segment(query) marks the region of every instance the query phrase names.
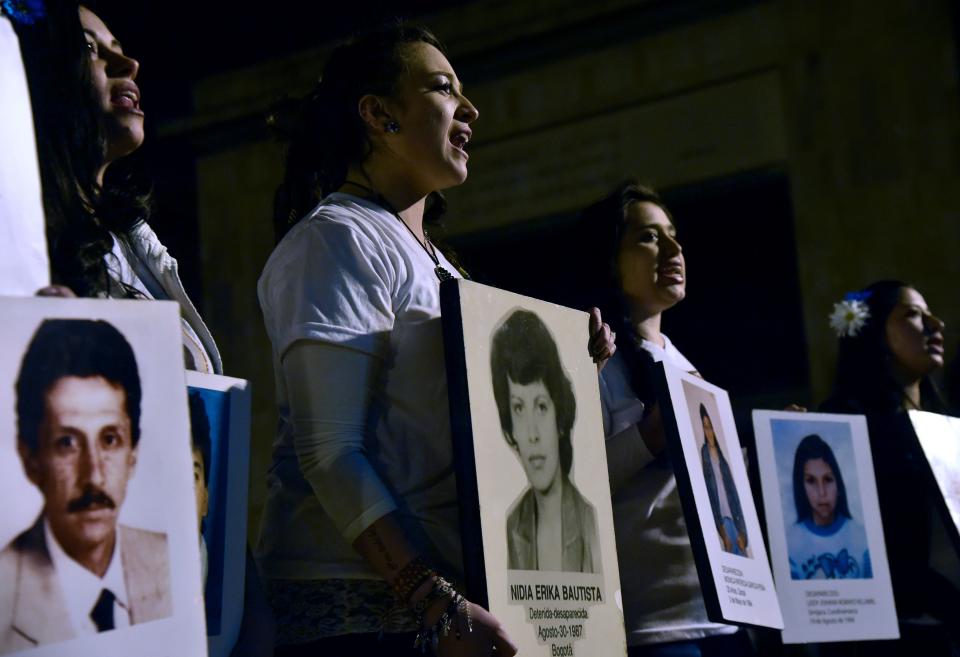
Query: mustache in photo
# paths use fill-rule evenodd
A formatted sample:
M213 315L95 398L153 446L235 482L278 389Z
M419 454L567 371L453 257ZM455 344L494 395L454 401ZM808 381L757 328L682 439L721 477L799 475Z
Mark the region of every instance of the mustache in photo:
M111 509L116 509L115 503L110 496L100 489L93 486L88 486L84 490L80 497L73 499L68 503L67 510L70 513L74 513L84 511L94 506Z

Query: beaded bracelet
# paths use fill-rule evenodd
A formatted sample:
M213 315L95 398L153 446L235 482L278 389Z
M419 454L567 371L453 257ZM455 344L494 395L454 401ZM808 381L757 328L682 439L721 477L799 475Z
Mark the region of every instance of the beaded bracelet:
M437 575L430 589L425 596L413 605L413 611L417 618L421 619L429 608L436 602L445 597L455 598L458 594L450 582Z
M415 591L428 579L436 574L423 558L418 556L409 562L392 581L392 586L395 594L398 599L406 605Z
M418 623L421 629L417 633L414 643L414 648L418 647L425 653L428 645L436 652L440 638L448 636L452 627L455 631L455 635L458 640L462 637L460 616L466 620L467 633L472 633L473 629L472 619L469 612L469 607L466 599L452 588L450 584L441 578L438 578L438 584L442 583L451 593L450 602L441 616L435 623L429 626L424 626L423 614L418 614ZM432 591L438 590L441 586L435 586Z

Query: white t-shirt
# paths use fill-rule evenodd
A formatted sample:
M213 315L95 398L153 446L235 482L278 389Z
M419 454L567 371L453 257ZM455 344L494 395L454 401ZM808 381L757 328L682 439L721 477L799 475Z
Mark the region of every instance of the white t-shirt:
M697 639L708 636L736 632L736 627L713 623L708 620L672 467L666 458L655 459L642 442L637 426L641 419L642 406L632 388L630 374L621 354L615 354L602 371L600 385L605 432L609 442L625 430L636 436L636 451L645 456L635 462L640 468L613 494L613 507L625 620L629 646ZM656 362L663 361L689 372L696 372L694 367L664 335L664 348L643 339L641 347L650 353Z
M348 194L334 193L291 229L270 256L257 287L272 350L280 420L268 482L268 491L257 554L266 577L284 579L373 578L377 577L350 544L362 531L388 512L395 511L407 534L432 562L462 574L461 552L440 313L439 283L431 259L398 217L372 202ZM354 349L382 360L382 373L370 401L363 453L377 475L368 470L333 474L342 485L331 491L327 481L307 481L295 450L293 429L280 359L294 342L308 339ZM311 461L337 462L339 445L310 445ZM438 252L442 265L456 277L456 269Z
M0 296L32 295L50 282L42 198L29 92L21 57L18 39L8 18L0 12L0 98L4 109L0 125L0 220Z

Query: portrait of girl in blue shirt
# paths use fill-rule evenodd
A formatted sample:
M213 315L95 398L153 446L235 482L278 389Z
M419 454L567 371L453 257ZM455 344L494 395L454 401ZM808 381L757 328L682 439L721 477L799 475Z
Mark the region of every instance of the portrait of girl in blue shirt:
M872 579L869 550L863 525L853 518L849 508L846 490L842 474L831 447L817 434L810 434L802 439L795 453L793 472L793 493L797 516L796 522L787 528L787 538L792 579Z

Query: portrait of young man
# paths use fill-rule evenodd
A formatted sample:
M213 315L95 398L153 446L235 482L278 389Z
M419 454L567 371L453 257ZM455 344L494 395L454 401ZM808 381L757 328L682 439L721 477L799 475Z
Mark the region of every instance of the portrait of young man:
M0 551L0 654L122 628L170 616L172 612L167 534L121 525L118 519L137 465L142 393L136 357L129 343L115 327L107 322L82 319L47 319L40 324L24 354L15 385L18 452L27 478L41 493L44 507L34 523Z

